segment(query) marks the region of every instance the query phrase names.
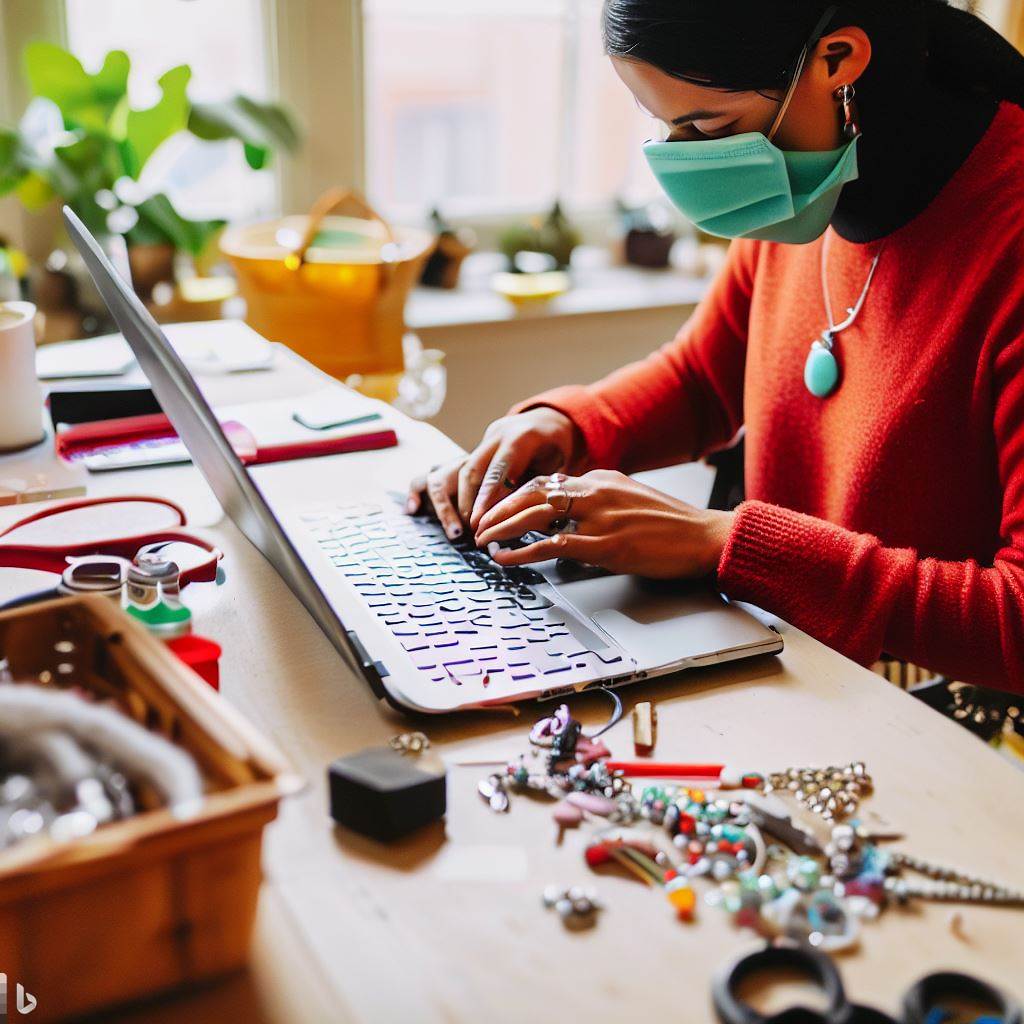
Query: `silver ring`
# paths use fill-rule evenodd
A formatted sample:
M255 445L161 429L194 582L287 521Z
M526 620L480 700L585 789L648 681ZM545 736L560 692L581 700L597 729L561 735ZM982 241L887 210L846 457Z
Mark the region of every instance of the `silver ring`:
M545 501L558 513L560 517L567 518L571 510L573 502L573 496L559 483L554 486L549 486L545 491Z

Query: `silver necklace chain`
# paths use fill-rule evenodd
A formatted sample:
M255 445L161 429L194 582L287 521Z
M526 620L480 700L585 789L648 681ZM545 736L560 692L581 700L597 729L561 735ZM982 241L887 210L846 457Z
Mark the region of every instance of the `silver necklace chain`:
M829 348L834 336L850 327L857 319L864 305L885 245L883 241L872 262L863 290L854 306L847 308L847 318L840 324L835 323L832 311L832 302L828 279L828 256L832 234L827 232L822 245L821 274L823 297L829 327L824 333L824 338Z

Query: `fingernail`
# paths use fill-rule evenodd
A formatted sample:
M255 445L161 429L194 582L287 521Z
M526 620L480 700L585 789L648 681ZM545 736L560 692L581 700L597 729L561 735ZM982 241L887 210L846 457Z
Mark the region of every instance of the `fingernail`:
M418 506L418 501L415 499L410 497L407 501L405 506L405 510L408 515L415 512Z
M489 555L493 558L500 549L500 545L496 540L487 544L487 551Z
M451 526L449 529L448 534L451 539L459 538L462 535L463 531L461 526Z

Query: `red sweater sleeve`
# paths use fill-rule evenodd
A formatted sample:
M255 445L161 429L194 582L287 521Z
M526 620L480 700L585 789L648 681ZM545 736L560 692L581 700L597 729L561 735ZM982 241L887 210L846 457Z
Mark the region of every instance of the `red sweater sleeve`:
M719 566L720 587L731 597L756 603L857 661L869 665L884 651L903 660L922 664L955 679L1024 693L1024 334L1006 346L993 358L994 424L1003 494L1000 533L1002 545L989 565L920 558L914 550L886 547L874 536L855 533L816 518L755 500L741 505Z
M743 390L747 334L757 248L756 242L733 242L726 261L709 292L674 340L645 359L621 369L593 385L559 387L516 405L515 412L542 405L554 407L573 419L585 439L588 466L632 471L696 459L731 441L743 423Z

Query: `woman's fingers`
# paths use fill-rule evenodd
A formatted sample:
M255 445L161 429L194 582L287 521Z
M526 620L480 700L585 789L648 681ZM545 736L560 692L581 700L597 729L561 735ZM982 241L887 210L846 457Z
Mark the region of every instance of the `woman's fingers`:
M454 539L462 535L463 529L452 501L452 495L456 489L459 470L463 460L460 459L442 466L436 466L424 477L417 478L412 481L405 508L406 512L411 515L424 510L424 499L425 494L448 537Z
M498 446L497 440L490 441L484 440L467 458L458 473L458 511L464 523L470 524L473 510L480 489L486 478L488 468Z
M473 530L477 530L483 515L518 485L535 455L535 448L523 437L514 442L502 444L495 452L489 463L470 515L469 524Z
M531 531L545 532L551 528L552 523L562 518L545 502L538 505L532 505L491 526L486 531L476 533L477 546L483 547L493 542L520 537Z
M557 474L551 477L543 476L536 477L517 491L501 500L482 516L474 528L478 542L485 532L532 506L543 506L552 512L551 518L580 518L587 506L593 504L589 500L594 492L593 486L581 479Z
M490 552L491 556L496 563L506 566L520 565L558 558L567 558L599 565L604 546L600 538L576 534L560 533L553 536L518 549L504 549L498 548Z
M528 508L547 504L543 484L544 478L535 478L516 491L499 500L476 520L475 533L478 539L489 530Z
M461 536L463 532L463 527L451 496L453 479L451 472L432 472L427 479L427 493L439 521L447 536L453 540Z
M422 496L426 489L427 484L427 480L425 476L415 477L410 483L408 495L405 506L405 511L407 515L412 515L419 511L422 505Z

